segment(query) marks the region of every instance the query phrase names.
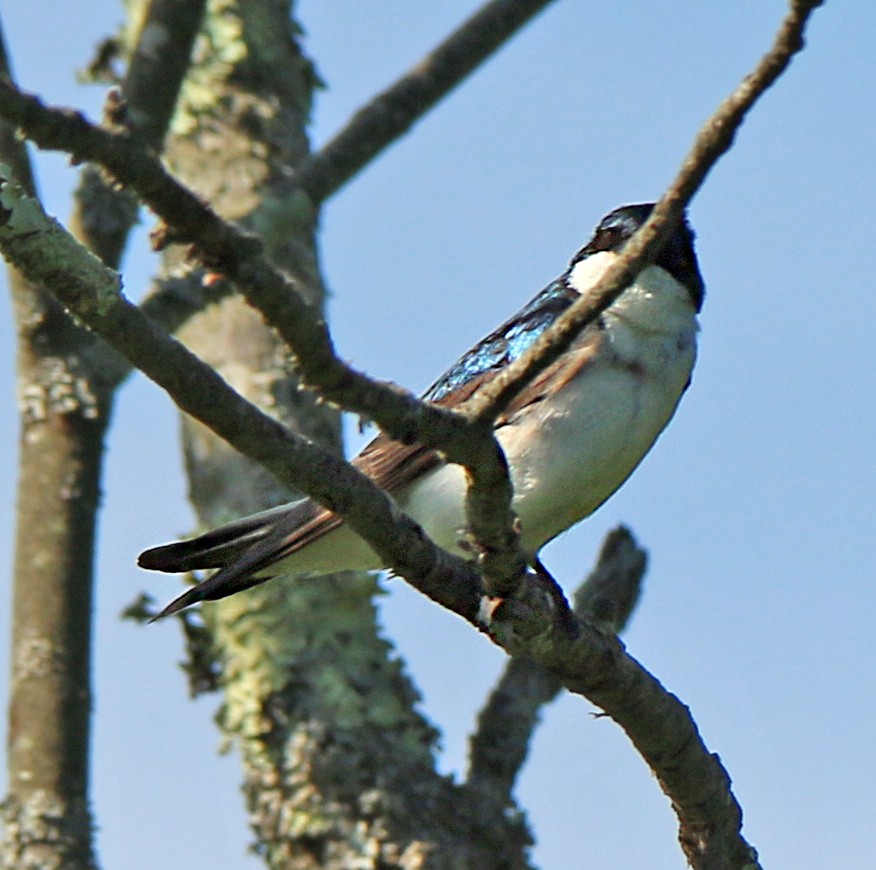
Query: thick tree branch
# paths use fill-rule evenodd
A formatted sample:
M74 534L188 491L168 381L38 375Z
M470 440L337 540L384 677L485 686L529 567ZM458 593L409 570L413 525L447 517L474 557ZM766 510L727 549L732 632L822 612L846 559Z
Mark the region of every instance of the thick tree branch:
M493 0L481 8L390 87L376 96L354 114L346 126L321 149L306 160L296 171L292 179L293 185L306 193L315 206L322 203L358 174L360 170L399 137L547 5L552 0Z
M0 863L7 866L94 866L89 790L93 568L104 437L112 407L113 384L105 377L111 354L92 334L74 323L33 272L10 268L10 284L16 317L18 389L22 402L13 613L12 674L9 726L9 792L3 804L4 833ZM137 208L131 193L110 190L96 168L91 172L103 194L100 207L75 214L73 223L98 253L116 262ZM25 146L5 119L0 122L0 157L32 196L34 185ZM4 46L0 63L3 75L10 75Z

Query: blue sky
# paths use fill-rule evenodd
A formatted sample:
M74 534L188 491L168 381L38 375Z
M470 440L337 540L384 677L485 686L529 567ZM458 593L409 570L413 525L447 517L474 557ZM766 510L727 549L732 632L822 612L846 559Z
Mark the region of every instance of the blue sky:
M592 518L551 545L543 558L570 591L587 569L606 530L623 520L651 552L644 600L625 638L631 652L691 707L707 743L726 763L745 814L745 833L770 869L870 868L876 701L873 536L876 425L872 328L876 315L870 259L876 222L872 205L876 174L876 69L871 58L876 6L866 0L829 0L810 25L807 49L744 124L733 152L718 165L690 209L707 290L698 367L676 418L630 482ZM372 374L421 390L466 349L560 272L603 214L618 204L656 198L671 178L700 124L768 46L785 7L776 0L579 3L558 2L326 207L322 222L321 259L331 292L330 317L341 354ZM99 854L107 868L252 868L235 756L217 757L218 734L210 721L217 699L187 702L175 625L140 628L116 619L142 588L163 602L178 590L174 580L137 571L136 552L192 528L176 446L176 414L158 388L135 378L122 390L110 443L98 576L94 792ZM671 807L619 729L579 698L565 697L547 708L518 792L539 837L534 857L545 868L682 870ZM313 139L323 142L361 102L407 67L473 9L475 4L301 0L307 45L329 87L318 98ZM392 580L382 617L425 697L424 709L444 731L444 769L461 769L474 716L503 662L502 654L463 623ZM0 2L0 9L20 82L52 101L81 104L97 117L101 92L75 86L72 73L122 16L114 3ZM0 552L11 553L16 429L8 297L0 296L0 432L7 460L0 465ZM62 158L40 158L40 183L51 211L65 217L74 176ZM126 271L127 290L135 298L147 281L149 257L132 252ZM2 607L0 629L8 637L8 607ZM3 569L0 594L8 596L9 570Z

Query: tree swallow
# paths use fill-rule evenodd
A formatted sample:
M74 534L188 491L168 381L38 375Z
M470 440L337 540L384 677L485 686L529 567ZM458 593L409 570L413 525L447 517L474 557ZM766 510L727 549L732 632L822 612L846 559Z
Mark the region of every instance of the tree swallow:
M696 354L697 317L705 292L687 219L683 218L658 254L600 317L581 332L567 352L534 379L516 397L495 424L496 435L506 455L514 490L513 507L520 521L520 543L531 565L543 545L593 512L623 484L669 422L689 381ZM333 514L308 498L235 521L198 537L146 550L138 559L140 567L168 572L220 569L172 601L159 616L169 615L199 601L219 599L279 575L316 576L347 570L375 571L386 567L370 547ZM470 350L425 392L424 399L449 408L460 406L526 350L578 298L586 296L653 209L653 203L621 206L602 219L589 242L575 255L566 271L516 314ZM465 556L464 471L426 447L397 443L381 433L352 462L388 492L438 545Z

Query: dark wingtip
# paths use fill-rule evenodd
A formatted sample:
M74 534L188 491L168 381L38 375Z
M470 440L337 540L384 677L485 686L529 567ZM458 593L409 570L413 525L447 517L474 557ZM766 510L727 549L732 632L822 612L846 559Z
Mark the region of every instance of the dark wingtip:
M203 540L205 536L197 538L180 541L150 548L142 552L137 558L137 563L141 568L169 573L181 573L202 568L216 567L223 563L212 556L211 552L205 547Z
M173 551L177 545L170 544L148 549L139 554L137 558L137 563L139 567L150 570L171 571L176 570L169 566L174 562L173 553L167 551Z
M173 600L168 604L157 614L151 618L147 623L150 624L163 619L185 609L190 606L203 600L205 597L199 586L194 586Z

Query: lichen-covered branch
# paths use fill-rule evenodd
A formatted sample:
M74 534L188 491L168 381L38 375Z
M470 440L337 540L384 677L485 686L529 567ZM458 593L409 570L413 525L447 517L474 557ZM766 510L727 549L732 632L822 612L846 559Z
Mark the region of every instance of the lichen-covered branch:
M104 441L112 406L113 385L105 374L116 357L89 332L73 322L45 289L32 283L18 270L10 267L10 281L16 318L18 391L22 399L13 613L12 672L9 736L9 790L3 806L2 867L90 867L94 865L89 790L93 560ZM101 195L81 198L71 223L97 254L116 264L137 209L132 193L110 189L96 167L86 169L86 188ZM0 123L0 158L32 195L34 187L24 144L5 120ZM141 91L170 93L180 82L164 74L177 60L164 54L165 71L128 72L123 90L138 80ZM199 4L175 1L176 6L195 10ZM10 75L4 47L2 71ZM152 10L168 2L156 0ZM154 87L157 72L163 83ZM139 114L145 124L149 111Z
M421 577L424 585L447 606L459 608L473 620L477 607L477 588L470 566L435 547L413 521L400 512L391 500L367 478L337 456L293 434L290 430L246 401L212 369L144 317L119 291L119 278L74 240L61 226L47 217L38 204L0 170L0 249L6 259L30 277L39 279L73 314L170 394L180 408L201 421L240 451L268 468L278 479L307 494L344 517L400 574Z

